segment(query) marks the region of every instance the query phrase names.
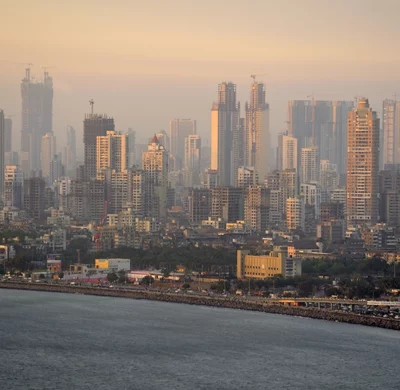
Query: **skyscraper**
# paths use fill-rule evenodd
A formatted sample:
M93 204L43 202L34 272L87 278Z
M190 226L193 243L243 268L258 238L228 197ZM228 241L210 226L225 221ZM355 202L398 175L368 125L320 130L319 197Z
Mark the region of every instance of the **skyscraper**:
M117 171L118 172L128 169L128 143L127 134L122 134L111 130L106 132L106 135L97 137L96 142L96 166L97 172L108 169Z
M168 153L163 146L159 144L158 138L155 134L148 145L148 151L143 152L142 159L142 169L147 173L148 183L148 188L146 191L146 196L153 204L151 216L156 217L161 220L165 220L167 216L167 203L168 181Z
M286 203L286 221L288 231L299 230L304 230L305 226L305 206L303 198L299 196L295 197L287 198Z
M378 216L378 183L379 161L379 120L375 111L372 111L367 98L361 98L358 102L357 108L348 114L348 145L347 168L347 205L346 209L348 225L366 224L373 225L377 222Z
M282 135L282 157L281 170L292 169L298 170L298 155L297 138L290 136L286 135Z
M200 173L201 151L201 139L199 135L195 134L196 135L190 135L185 138L185 161L184 165L185 173L185 187L192 187L195 185L200 185Z
M318 146L321 159L328 159L332 164L337 164L339 173L343 175L346 171L347 143L347 115L354 105L352 101L320 101L314 100L297 100L289 101L288 106L287 120L288 126L288 134L297 138L298 142L298 164L300 170L301 158L301 149L307 147L314 146Z
M183 168L184 159L185 143L185 138L189 135L197 133L197 124L196 120L188 119L175 119L170 121L169 153L176 165L169 170L173 171L180 170Z
M400 102L393 100L389 99L385 99L383 103L383 109L382 113L383 117L383 144L381 149L382 151L382 169L387 165L400 164Z
M4 113L1 109L0 112L0 200L4 199L3 198L4 192L4 173L5 169L4 158L4 138L5 128Z
M50 179L51 162L54 158L56 151L56 137L50 132L42 136L41 149L41 164L42 176L48 180Z
M48 72L44 72L44 79L40 82L35 82L31 79L30 68L27 68L25 77L22 81L21 86L22 108L21 149L21 167L24 173L28 174L32 171L39 170L41 165L41 158L40 154L41 148L41 138L47 133L52 132L52 118L53 114L52 110L53 100L53 81Z
M64 146L63 159L63 163L67 175L70 176L74 175L76 168L76 134L75 129L71 126L67 126L67 140L65 148Z
M245 190L244 211L244 217L245 223L247 228L259 233L265 232L269 222L269 190L263 186L258 185L254 186L252 185Z
M131 168L135 165L136 153L136 131L129 127L127 135L128 139L128 167Z
M97 158L96 147L97 137L106 135L107 131L111 131L115 130L114 122L114 118L109 118L105 115L91 114L86 114L84 121L84 160L85 180L96 179L96 162Z
M239 107L236 101L236 85L231 82L224 82L218 86L218 102L212 105L211 114L211 169L218 171L219 181L219 185L224 186L231 185L233 180L232 169L232 135L239 131L240 122L239 113ZM238 154L233 152L233 155Z
M254 81L251 87L250 96L250 103L246 103L245 111L246 117L246 125L244 141L244 145L246 152L246 166L254 166L258 174L260 183L263 183L265 176L269 173L270 153L269 109L269 105L266 103L265 94L265 87L263 83Z
M12 151L12 119L10 118L5 118L4 121L4 152L7 153L11 153Z
M4 193L4 205L8 206L20 208L22 207L22 192L23 178L23 174L21 170L18 166L12 165L6 165L5 170Z
M319 182L320 178L320 161L319 150L317 146L312 146L307 148L303 148L301 151L301 183Z

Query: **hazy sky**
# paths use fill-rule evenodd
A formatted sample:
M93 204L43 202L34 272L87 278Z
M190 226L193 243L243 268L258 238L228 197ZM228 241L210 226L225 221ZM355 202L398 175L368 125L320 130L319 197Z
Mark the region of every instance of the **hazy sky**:
M124 130L131 126L138 131L139 142L161 129L168 129L170 119L176 117L191 117L198 120L199 134L209 139L210 107L215 98L218 82L229 80L238 83L238 96L243 103L247 97L252 73L269 75L259 78L267 84L267 98L271 106L271 133L275 134L285 127L287 99L304 99L313 93L316 99L352 99L357 95L367 95L375 109L381 112L381 100L400 92L400 53L398 49L400 0L251 0L203 0L199 1L179 0L160 1L150 0L78 0L1 0L2 18L0 25L0 107L14 116L14 149L19 149L20 115L20 82L24 74L24 62L33 62L32 73L40 79L42 71L41 66L55 66L48 69L54 79L54 129L61 144L66 125L71 124L77 129L80 142L84 113L89 111L88 99L95 99L95 111L107 113L115 118L117 130Z

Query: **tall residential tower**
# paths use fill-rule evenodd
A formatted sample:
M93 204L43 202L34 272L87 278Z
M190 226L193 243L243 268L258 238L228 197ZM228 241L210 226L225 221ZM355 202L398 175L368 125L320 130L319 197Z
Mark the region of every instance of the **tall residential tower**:
M378 183L379 161L379 120L375 111L372 111L367 98L361 98L358 102L357 108L348 114L348 145L347 168L347 203L346 212L348 225L356 225L361 224L374 225L378 219Z
M21 167L25 174L29 174L33 171L39 171L41 164L41 140L44 135L53 131L52 120L53 112L52 108L53 104L53 81L48 72L44 72L44 76L43 81L35 82L31 77L30 68L26 68L26 75L21 84L22 110L21 147Z
M218 172L220 186L232 185L234 175L232 169L233 165L232 156L237 153L232 153L232 140L240 129L239 107L236 101L236 85L231 82L224 82L218 85L218 102L212 105L211 114L211 169Z

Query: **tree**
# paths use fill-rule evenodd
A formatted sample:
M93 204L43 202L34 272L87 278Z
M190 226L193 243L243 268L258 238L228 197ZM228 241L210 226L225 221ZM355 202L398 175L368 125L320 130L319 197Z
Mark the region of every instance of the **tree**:
M141 284L147 286L152 285L154 282L154 278L152 276L148 275L149 276L146 276L142 279Z
M112 283L118 280L118 276L114 273L111 273L107 274L107 280L111 283Z
M212 284L211 284L210 288L215 291L219 292L228 291L230 290L230 282L227 280L221 280L217 282Z
M126 282L126 275L125 271L120 271L118 274L118 281L119 283L123 283Z
M300 283L299 282L297 289L298 287L298 293L300 297L309 297L313 290L313 285L311 281L305 281Z

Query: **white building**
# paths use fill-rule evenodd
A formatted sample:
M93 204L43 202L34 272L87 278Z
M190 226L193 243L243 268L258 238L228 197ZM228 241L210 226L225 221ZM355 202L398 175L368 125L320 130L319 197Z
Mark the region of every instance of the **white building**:
M290 169L294 169L298 170L298 143L297 138L287 135L282 135L282 170Z
M192 187L200 184L200 173L201 151L201 139L199 135L195 134L190 134L185 139L185 154L184 159L185 181L185 187Z
M300 186L300 194L303 198L304 200L304 204L310 205L314 207L316 219L319 219L320 214L321 196L321 189L317 183L307 183L309 184L302 183Z
M304 183L314 182L318 182L320 178L320 165L319 150L317 146L311 146L313 147L302 148L301 155L301 182Z

